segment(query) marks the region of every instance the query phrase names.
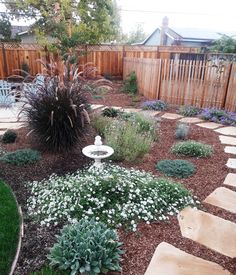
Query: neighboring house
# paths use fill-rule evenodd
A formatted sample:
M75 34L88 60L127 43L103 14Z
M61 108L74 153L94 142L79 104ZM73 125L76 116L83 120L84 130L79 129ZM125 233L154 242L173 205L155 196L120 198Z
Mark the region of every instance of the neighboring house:
M38 42L37 39L36 35L35 35L34 31L29 29L29 30L18 33L18 37L21 39L21 43L23 44L27 43L32 44L30 43L34 44ZM50 36L48 34L47 38L49 42L53 42L55 40Z
M154 46L159 45L168 46L177 45L191 47L206 47L212 45L213 42L221 37L224 34L218 32L205 29L191 28L178 28L172 27L171 29L168 25L168 18L164 17L162 24L162 26L157 28L153 33L142 42L135 45L147 45ZM227 33L227 35L233 35L228 33Z

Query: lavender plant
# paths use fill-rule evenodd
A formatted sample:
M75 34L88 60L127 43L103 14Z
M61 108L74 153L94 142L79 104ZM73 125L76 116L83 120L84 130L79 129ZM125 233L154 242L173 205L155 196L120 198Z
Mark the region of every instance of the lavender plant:
M141 107L143 108L141 109L148 110L153 110L162 111L167 109L168 108L168 104L161 100L153 100L151 101L147 101L143 103Z

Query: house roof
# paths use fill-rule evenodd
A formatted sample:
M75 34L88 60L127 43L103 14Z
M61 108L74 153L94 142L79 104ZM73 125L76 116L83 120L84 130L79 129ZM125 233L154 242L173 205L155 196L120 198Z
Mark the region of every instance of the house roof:
M236 31L234 32L223 32L211 30L196 28L176 28L178 27L170 28L168 27L167 32L166 30L166 35L173 39L173 40L192 41L198 42L211 41L218 39L224 34L230 36L236 36ZM156 32L161 30L161 27L159 27L155 29L153 33L146 38L143 42L136 44L145 44Z
M22 26L12 25L11 29L12 33L12 37L15 37L17 33L18 34L23 32L27 32L30 28L30 26Z

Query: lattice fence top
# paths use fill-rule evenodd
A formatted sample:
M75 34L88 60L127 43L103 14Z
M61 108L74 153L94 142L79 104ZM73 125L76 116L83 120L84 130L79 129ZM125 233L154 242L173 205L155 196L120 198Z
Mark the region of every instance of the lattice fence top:
M5 49L13 49L30 50L44 50L44 49L41 45L32 43L22 43L12 42L6 43L1 42L0 44L2 48L3 45Z

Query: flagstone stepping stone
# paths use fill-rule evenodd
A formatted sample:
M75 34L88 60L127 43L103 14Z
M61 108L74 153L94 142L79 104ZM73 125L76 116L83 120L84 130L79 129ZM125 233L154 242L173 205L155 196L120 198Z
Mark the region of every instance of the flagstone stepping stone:
M144 110L139 112L145 116L154 117L161 113L160 111L154 111L148 110Z
M236 187L236 174L232 173L231 173L227 174L227 175L223 183L223 184L231 186Z
M205 260L187 253L165 242L161 242L157 247L150 263L144 275L205 275L230 275L230 272L224 269L219 265L215 263Z
M223 125L212 122L203 122L205 123L196 124L197 126L209 129L215 129L223 126Z
M196 123L203 122L203 120L195 117L185 117L181 119L180 122L187 123Z
M0 123L0 130L11 129L18 129L24 126L24 124L22 123Z
M129 113L138 112L142 111L142 109L130 108L124 108L123 111Z
M229 221L213 215L190 207L187 207L178 214L178 219L182 235L184 237L188 238L222 254L233 258L236 257L236 223L231 222Z
M173 120L182 118L183 116L178 114L172 113L166 113L164 114L160 117L167 119L173 119Z
M91 107L92 110L96 110L101 108L105 106L104 105L94 104L92 104Z
M236 127L230 126L229 127L225 127L215 130L214 131L224 135L236 136Z
M123 107L111 106L105 106L100 110L103 110L107 108L111 108L116 110L120 110L121 112L122 108Z
M236 147L234 146L227 146L224 148L224 152L231 154L236 154Z
M236 159L232 158L229 158L226 164L227 167L229 168L236 169Z
M236 138L234 137L232 137L220 135L219 138L221 143L223 144L234 145L236 146Z
M233 213L236 213L236 192L224 187L219 187L208 196L204 201L215 206L222 208L229 211Z

